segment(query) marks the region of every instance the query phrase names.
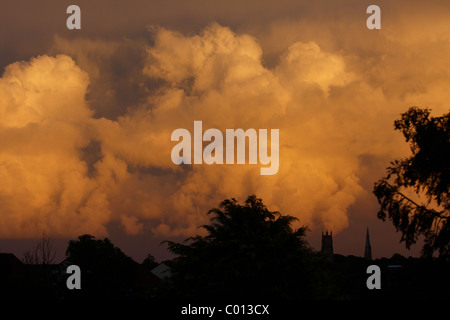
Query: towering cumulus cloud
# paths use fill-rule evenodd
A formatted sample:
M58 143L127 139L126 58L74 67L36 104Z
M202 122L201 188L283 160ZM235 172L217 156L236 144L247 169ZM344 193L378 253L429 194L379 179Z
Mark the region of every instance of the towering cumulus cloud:
M80 150L89 143L89 132L91 113L84 99L89 80L87 74L78 68L72 59L66 56L49 57L41 56L26 62L18 62L8 66L0 80L0 180L0 234L4 237L22 237L37 236L44 231L59 236L84 232L105 233L105 224L110 218L108 199L98 182L88 177L86 163L80 159Z
M348 226L348 210L358 198L371 192L360 183L362 174L367 181L367 159L392 158L404 152L399 146L404 144L392 129L392 121L418 98L420 103L427 99L427 89L396 94L391 88L400 85L388 74L401 75L409 65L398 63L400 48L386 57L359 57L346 51L326 49L317 42L295 40L284 48L270 68L266 65L261 45L255 37L214 23L197 34L187 35L163 28L152 28L152 45L142 40L115 42L75 39L76 46L70 46L70 41L56 37L51 56L45 55L7 66L0 82L0 237L35 237L45 231L53 236L72 237L86 233L102 236L108 235L108 223L119 223L127 234L151 233L166 237L176 235L189 236L200 231L196 228L207 221L206 212L224 199L232 197L242 200L254 193L271 209L298 217L301 223L338 232ZM193 130L193 121L202 121L203 129L279 129L279 172L274 175L260 175L260 165L173 165L170 151L176 143L171 141L171 133L178 128ZM125 60L131 51L136 60ZM441 87L435 86L432 92L440 92ZM413 47L412 56L420 54ZM384 88L385 80L393 85Z
M148 59L144 71L147 75L164 79L167 85L159 96L153 98L154 107L151 112L156 126L164 123L165 128L191 127L194 119L203 120L203 127L217 127L224 131L228 128L280 128L280 169L278 174L272 177L260 177L256 166L194 166L172 196L173 202L177 212L198 211L209 204L213 205L225 197L234 196L241 199L254 192L273 207L299 217L303 223L318 222L337 231L348 225L346 211L361 191L355 173L357 165L353 155L340 149L345 143L343 135L338 136L329 130L338 126L340 119L334 120L332 114L335 110L328 108L327 97L331 86L341 86L350 82L353 75L345 70L345 63L341 56L325 52L314 42L292 44L282 56L278 66L272 70L263 66L262 51L256 39L247 35L237 35L228 28L213 24L200 35L187 37L172 31L159 29L155 38L155 45L147 49Z

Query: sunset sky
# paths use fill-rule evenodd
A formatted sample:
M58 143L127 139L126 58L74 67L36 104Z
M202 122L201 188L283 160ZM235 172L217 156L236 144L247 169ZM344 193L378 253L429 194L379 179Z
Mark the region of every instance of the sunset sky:
M20 258L44 231L56 240L59 257L63 258L67 241L87 232L99 238L106 237L140 263L149 252L159 259L167 258L166 247L159 244L163 239L180 240L201 232L197 227L208 222L207 211L224 199L233 197L241 201L255 193L271 209L295 216L312 230L307 241L319 250L321 230L333 230L335 254L363 256L366 227L370 230L373 258L388 257L395 253L419 256L420 246L407 251L391 223L377 220L378 204L372 192L374 183L383 176L390 161L411 154L401 133L393 130L393 122L411 106L429 107L435 116L448 112L450 96L450 3L446 1L313 1L293 0L162 1L144 0L114 1L12 1L0 0L0 252L13 252ZM171 160L171 133L179 127L193 131L194 120L202 120L204 129L279 129L279 172L274 175L260 175L260 165L174 165ZM66 9L71 3L81 7L81 30L68 30ZM366 8L372 4L381 7L381 30L368 30Z

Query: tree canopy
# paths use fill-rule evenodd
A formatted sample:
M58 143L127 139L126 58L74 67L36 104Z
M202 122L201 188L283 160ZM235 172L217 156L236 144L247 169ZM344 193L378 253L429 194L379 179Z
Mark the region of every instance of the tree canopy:
M419 236L424 236L425 243L422 249L423 256L430 257L437 252L440 257L450 257L450 201L449 197L450 183L450 112L439 117L431 117L429 109L423 109L412 107L394 122L395 130L401 131L409 144L412 153L410 157L393 161L387 169L387 175L376 183L374 187L374 193L380 205L378 217L383 220L389 218L398 231L402 232L402 239L408 248L418 240ZM411 190L426 201L420 202L407 196L405 190Z
M208 232L205 236L197 236L186 239L184 243L167 241L169 250L179 256L173 260L171 281L173 291L169 295L190 298L207 298L211 299L228 298L308 298L316 297L325 298L332 293L325 278L328 274L323 271L324 261L321 255L314 252L308 245L304 238L308 229L304 225L294 230L292 224L297 218L274 211L269 211L259 198L253 195L247 198L244 205L240 205L235 199L228 199L221 202L219 208L212 209L207 213L212 215L209 224L201 226Z
M82 294L102 298L113 297L115 298L126 297L130 294L130 290L135 284L135 263L131 258L126 255L107 238L100 240L89 234L78 236L78 240L70 240L66 252L69 261L81 268L83 274L82 278L82 286L86 290L80 290Z

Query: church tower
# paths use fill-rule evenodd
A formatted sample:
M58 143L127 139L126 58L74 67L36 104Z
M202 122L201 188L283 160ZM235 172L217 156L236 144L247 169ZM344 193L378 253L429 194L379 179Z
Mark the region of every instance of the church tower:
M366 241L365 245L364 258L369 261L372 260L372 255L370 242L369 231L367 226L366 237Z
M329 235L327 230L325 235L322 230L322 248L321 250L324 255L329 259L332 259L333 255L333 248L332 233L331 231Z

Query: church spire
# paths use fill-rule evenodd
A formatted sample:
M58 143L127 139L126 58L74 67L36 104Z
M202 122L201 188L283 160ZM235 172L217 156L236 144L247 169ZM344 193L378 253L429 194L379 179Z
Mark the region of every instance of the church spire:
M365 245L364 258L367 260L372 260L372 255L370 242L369 231L367 226L366 237L366 241Z

